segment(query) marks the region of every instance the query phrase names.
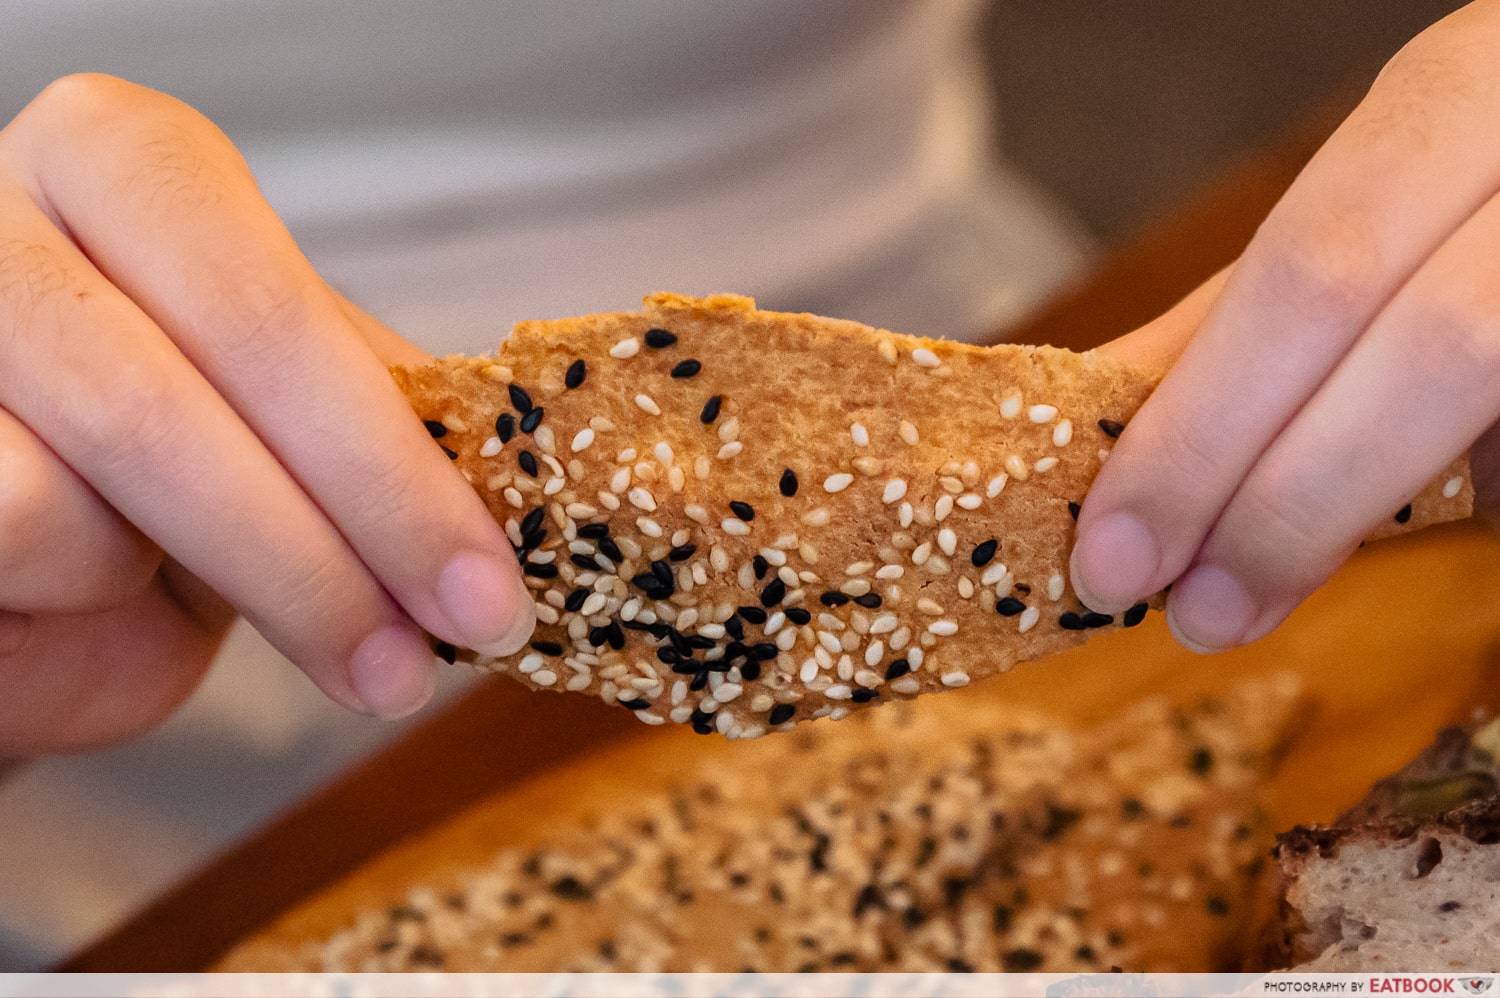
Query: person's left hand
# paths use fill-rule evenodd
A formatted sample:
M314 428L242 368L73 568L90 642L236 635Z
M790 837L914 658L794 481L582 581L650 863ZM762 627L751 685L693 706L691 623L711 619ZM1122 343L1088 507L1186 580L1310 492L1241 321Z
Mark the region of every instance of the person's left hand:
M1219 650L1254 640L1271 631L1369 535L1471 445L1480 503L1500 495L1500 230L1500 59L1500 1L1479 0L1425 31L1390 61L1363 102L1334 134L1272 212L1240 259L1157 322L1104 348L1122 359L1164 365L1180 355L1159 388L1132 420L1082 506L1070 575L1076 593L1092 609L1115 613L1170 584L1167 619L1179 641L1196 650Z

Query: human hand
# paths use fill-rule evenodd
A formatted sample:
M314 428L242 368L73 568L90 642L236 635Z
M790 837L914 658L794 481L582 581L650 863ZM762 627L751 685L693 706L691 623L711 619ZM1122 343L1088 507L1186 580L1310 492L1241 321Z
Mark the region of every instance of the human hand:
M1500 308L1493 262L1500 247L1500 132L1491 126L1500 104L1500 3L1484 0L1466 7L1420 35L1388 64L1365 99L1329 140L1271 213L1240 259L1156 323L1106 348L1126 360L1176 363L1124 433L1081 509L1071 572L1075 592L1094 609L1114 612L1170 584L1167 618L1178 641L1195 650L1218 650L1254 640L1270 631L1380 525L1471 444L1479 498L1494 497L1500 407Z
M0 754L58 751L120 739L160 721L193 689L237 610L342 706L390 718L415 710L430 694L435 662L421 629L454 643L508 654L524 643L532 627L532 607L504 532L430 439L386 373L389 363L420 363L427 357L324 285L264 200L239 153L211 122L175 99L107 76L68 77L52 85L0 132L0 611Z

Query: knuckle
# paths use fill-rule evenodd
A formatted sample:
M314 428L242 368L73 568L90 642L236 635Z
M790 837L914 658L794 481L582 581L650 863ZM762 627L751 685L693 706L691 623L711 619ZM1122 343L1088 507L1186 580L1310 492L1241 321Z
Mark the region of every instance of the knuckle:
M1266 246L1258 256L1268 292L1284 303L1279 308L1291 312L1292 320L1314 333L1335 331L1358 321L1377 304L1382 261L1374 234L1352 214L1346 217L1323 213L1323 217L1287 219L1274 217L1266 222L1257 238Z
M101 478L112 478L126 465L155 465L157 456L168 454L179 439L184 420L182 392L169 371L149 355L124 357L111 364L94 363L78 366L73 373L73 389L61 403L63 410L55 435L48 436L65 459L97 471Z
M274 371L290 361L316 319L309 293L286 273L291 268L278 268L261 257L238 266L219 267L201 290L205 313L215 325L208 340L211 349L220 361L249 375Z
M1458 388L1457 380L1467 385L1496 383L1500 376L1500 291L1475 283L1445 288L1442 295L1417 304L1414 309L1417 326L1417 347L1410 361L1417 367L1418 381L1425 386L1424 393Z

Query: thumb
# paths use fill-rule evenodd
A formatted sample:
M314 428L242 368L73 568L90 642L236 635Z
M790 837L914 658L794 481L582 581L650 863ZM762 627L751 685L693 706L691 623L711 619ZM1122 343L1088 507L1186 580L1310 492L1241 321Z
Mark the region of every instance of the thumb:
M1211 277L1160 317L1133 331L1100 346L1098 351L1132 366L1163 371L1173 365L1201 326L1221 292L1233 268L1232 263Z

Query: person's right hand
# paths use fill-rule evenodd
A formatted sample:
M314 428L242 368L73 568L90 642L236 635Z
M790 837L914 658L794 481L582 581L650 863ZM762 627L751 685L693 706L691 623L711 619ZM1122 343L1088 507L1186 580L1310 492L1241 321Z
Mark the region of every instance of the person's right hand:
M346 302L322 282L263 198L241 156L212 122L170 97L113 78L86 74L58 80L0 131L0 678L0 756L86 747L132 735L164 718L193 689L237 610L341 705L388 718L409 713L429 697L435 661L422 632L501 655L525 644L534 613L506 535L426 433L386 373L388 363L421 363L427 356Z

